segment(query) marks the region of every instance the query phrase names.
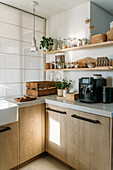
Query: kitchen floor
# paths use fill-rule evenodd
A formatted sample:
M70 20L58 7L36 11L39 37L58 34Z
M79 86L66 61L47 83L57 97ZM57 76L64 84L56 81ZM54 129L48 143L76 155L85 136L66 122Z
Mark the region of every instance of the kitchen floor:
M50 156L44 156L32 162L24 167L18 170L70 170L72 169L67 166L59 162L52 157Z

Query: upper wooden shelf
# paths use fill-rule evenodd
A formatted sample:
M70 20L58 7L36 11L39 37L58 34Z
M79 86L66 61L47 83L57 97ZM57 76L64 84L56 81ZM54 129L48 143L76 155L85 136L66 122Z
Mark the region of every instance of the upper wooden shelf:
M105 66L107 67L102 67L88 68L70 68L66 69L68 68L62 69L43 69L43 71L113 71L113 67L111 70L109 66Z
M62 53L70 51L78 50L83 49L85 49L97 47L101 47L113 45L113 41L106 41L108 42L97 43L95 44L91 44L83 46L75 47L69 48L58 50L46 52L43 52L43 54L49 54Z

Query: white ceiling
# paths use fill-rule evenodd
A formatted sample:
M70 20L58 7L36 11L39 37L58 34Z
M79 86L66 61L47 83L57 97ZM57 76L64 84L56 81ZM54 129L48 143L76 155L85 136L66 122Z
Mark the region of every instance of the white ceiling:
M36 6L36 14L44 17L47 18L51 16L55 15L73 7L74 6L75 6L88 1L89 0L36 0L39 4L37 8ZM27 11L32 12L31 7L31 1L33 0L1 0L1 2L17 7ZM94 2L111 13L113 14L113 0L91 0Z

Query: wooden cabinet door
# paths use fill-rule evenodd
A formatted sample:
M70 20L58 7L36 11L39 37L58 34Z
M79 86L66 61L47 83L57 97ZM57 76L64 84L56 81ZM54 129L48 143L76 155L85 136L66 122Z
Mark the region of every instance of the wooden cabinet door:
M52 105L47 104L46 107L46 151L64 162L66 161L66 147L67 135L67 128L66 124L67 120L67 116L66 109ZM50 109L47 109L48 108Z
M18 123L10 123L12 124L3 125L5 126L0 126L0 170L8 170L18 165Z
M45 151L45 105L43 104L38 104L40 105L36 105L23 108L20 108L19 114L19 118L20 126L19 124L20 132L20 163L22 163L32 158Z
M104 117L86 113L77 111L73 111L71 110L69 114L70 114L70 126L71 127L74 129L69 133L73 134L71 136L72 140L70 141L70 145L72 145L73 154L73 158L74 162L73 167L78 170L110 170L110 124L110 119ZM71 117L72 116L73 114L73 117Z

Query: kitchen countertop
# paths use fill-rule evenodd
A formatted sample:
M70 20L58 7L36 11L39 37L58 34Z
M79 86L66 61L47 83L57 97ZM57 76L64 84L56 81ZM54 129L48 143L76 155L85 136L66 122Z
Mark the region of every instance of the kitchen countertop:
M96 103L91 104L79 102L80 101L73 101L67 100L57 99L57 96L56 95L53 95L49 96L39 97L37 100L25 102L17 103L19 102L13 101L15 100L11 98L7 98L5 99L11 102L16 103L18 106L18 108L25 107L38 104L45 103L54 105L67 108L76 110L85 112L94 114L106 117L112 118L113 116L113 103L110 104Z

